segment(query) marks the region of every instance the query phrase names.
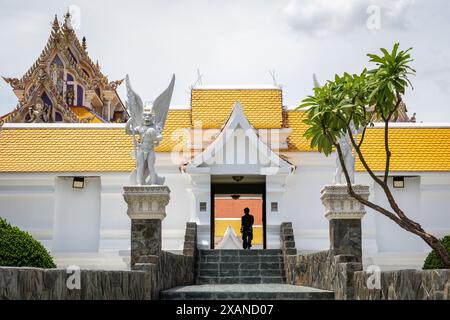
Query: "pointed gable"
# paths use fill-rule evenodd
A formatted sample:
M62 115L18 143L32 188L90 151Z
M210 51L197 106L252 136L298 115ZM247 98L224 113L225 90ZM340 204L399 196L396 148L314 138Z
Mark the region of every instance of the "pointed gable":
M289 173L294 169L293 165L286 161L273 151L260 139L255 130L251 125L245 115L242 107L240 103L236 102L228 119L215 140L202 152L196 155L186 167L186 172L202 172L209 171L213 174L218 173L233 173L262 174Z

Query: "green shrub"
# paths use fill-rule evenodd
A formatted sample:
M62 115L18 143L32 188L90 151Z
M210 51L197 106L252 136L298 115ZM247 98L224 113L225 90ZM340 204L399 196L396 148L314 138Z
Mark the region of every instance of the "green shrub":
M52 258L49 253L39 242L32 238L32 236L16 227L12 226L4 219L0 218L0 266L28 267L51 268L57 268Z
M425 260L424 264L423 269L445 269L444 263L443 263L442 259L438 256L434 250L430 252ZM446 235L442 240L440 240L449 254L450 254L450 235Z

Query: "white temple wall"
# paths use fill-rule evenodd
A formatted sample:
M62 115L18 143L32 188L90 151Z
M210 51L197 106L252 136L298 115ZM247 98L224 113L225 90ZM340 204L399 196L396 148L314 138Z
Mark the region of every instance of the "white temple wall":
M72 187L73 178L69 177L55 177L55 190L54 197L55 201L54 208L54 220L53 233L52 252L84 252L97 253L99 248L100 232L101 196L101 192L100 177L91 176L84 179L84 187L79 189Z
M268 230L277 228L275 224L290 220L293 224L297 248L301 251L316 251L328 248L328 222L323 215L323 207L319 197L321 188L331 182L334 169L334 157L327 158L317 153L288 153L289 160L298 166L296 171L287 177L285 186L273 177L267 176L267 214ZM28 231L48 248L52 248L52 239L57 239L57 233L54 226L56 220L55 209L59 214L72 215L76 212L64 211L56 206L58 196L55 190L55 179L63 174L0 174L0 216L23 229ZM418 178L406 178L406 188L402 190L394 189L394 195L405 212L413 218L418 220L426 230L439 237L450 234L450 221L448 215L450 204L450 173L420 173ZM99 252L124 250L129 251L129 233L130 221L126 213L126 206L122 194L122 186L128 183L128 173L76 173L81 176L98 176L101 185L99 225ZM158 166L160 174L166 177L167 184L171 190L171 200L167 208L167 216L163 223L163 249L168 250L182 250L186 222L195 220L192 207L197 211L199 203L193 200L192 191L192 181L184 174L163 154ZM395 259L400 254L420 254L420 259L429 250L428 246L414 236L410 236L383 216L368 209L368 213L363 220L363 254L367 257L374 257L372 262L377 263L378 256L391 254L390 259ZM383 195L366 174L359 172L356 176L356 182L371 185L371 199L378 203L386 205ZM84 232L85 227L96 228L95 213L94 217L87 215L80 215L81 223L77 223L79 232ZM279 202L278 212L270 212L271 201ZM268 247L276 247L277 239L268 237ZM209 206L206 212L201 213L205 219L209 219ZM67 198L62 198L67 207ZM207 191L204 199L209 200ZM75 175L66 173L67 177ZM273 229L272 236L277 233ZM401 175L407 173L395 173Z
M51 248L54 211L54 177L44 174L0 174L0 217L4 218L13 225L17 226L23 230L30 232L31 234L48 248Z

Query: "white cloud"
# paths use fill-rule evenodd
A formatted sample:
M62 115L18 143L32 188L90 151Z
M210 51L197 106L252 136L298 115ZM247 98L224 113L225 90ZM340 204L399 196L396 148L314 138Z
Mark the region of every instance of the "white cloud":
M333 35L344 34L352 30L366 28L366 22L369 17L367 10L368 6L377 6L380 10L380 18L381 28L403 28L407 20L406 10L414 3L414 0L381 0L377 1L361 0L340 0L336 1L324 0L291 0L285 7L283 11L291 28L300 33L318 37L323 37Z

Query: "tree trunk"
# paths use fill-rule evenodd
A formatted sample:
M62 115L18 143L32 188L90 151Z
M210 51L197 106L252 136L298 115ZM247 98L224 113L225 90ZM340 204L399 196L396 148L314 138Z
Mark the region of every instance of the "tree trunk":
M386 196L389 200L393 200L395 204L394 209L395 214L367 200L363 199L354 193L350 180L348 172L343 158L341 149L339 143L333 143L335 146L338 153L340 163L344 173L349 191L349 194L354 198L361 203L386 216L398 225L403 229L416 235L422 238L436 253L442 260L446 269L450 269L450 256L449 254L441 242L434 236L424 231L420 224L408 218L397 206L390 192L386 192L387 185L383 182L382 182L386 188L383 188Z

